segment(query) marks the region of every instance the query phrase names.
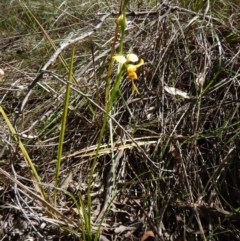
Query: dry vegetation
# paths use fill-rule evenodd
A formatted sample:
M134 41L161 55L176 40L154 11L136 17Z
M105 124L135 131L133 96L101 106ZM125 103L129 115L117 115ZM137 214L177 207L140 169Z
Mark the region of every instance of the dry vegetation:
M132 94L130 81L124 76L119 93L112 108L103 141L99 143L99 137L105 113L104 108L106 79L119 5L115 5L110 1L95 2L71 1L29 1L25 3L29 10L18 2L0 3L0 67L6 73L0 84L0 105L11 121L39 174L46 197L41 196L23 152L1 114L0 123L0 240L166 240L210 240L214 241L231 240L240 240L240 150L239 146L240 118L239 100L240 96L240 13L239 1L171 1L130 1L127 12L128 25L125 38L124 53L134 52L146 61L138 70L139 79L135 82L141 94ZM75 43L74 74L76 81L72 86L60 173L60 182L57 203L54 207L53 197L59 134L68 72L58 57L52 65L46 65L53 57L54 50L30 12L34 15L56 45L80 37ZM62 58L70 65L72 44L61 51ZM86 223L85 210L89 210L91 226ZM112 78L112 84L116 76L117 66L114 62ZM91 227L92 237L85 235Z

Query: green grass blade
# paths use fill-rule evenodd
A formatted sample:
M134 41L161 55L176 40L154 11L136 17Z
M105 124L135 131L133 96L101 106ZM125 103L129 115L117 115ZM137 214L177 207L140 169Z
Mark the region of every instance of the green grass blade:
M60 134L58 148L57 158L56 169L55 180L54 187L55 185L54 196L54 204L56 207L57 190L59 177L61 162L62 154L63 150L64 138L65 131L67 119L68 108L70 96L70 83L72 80L73 71L73 67L74 57L75 47L73 47L72 52L71 61L68 76L68 82L66 86L65 98L64 102L62 118Z
M46 200L46 194L45 194L41 184L41 181L37 171L31 159L28 154L27 149L26 151L25 147L18 136L15 130L5 112L1 106L0 107L0 111L7 125L15 139L18 144L19 148L20 148L23 155L25 159L33 174L33 175L37 182L35 185L37 185L37 190L38 188L40 192L43 199Z

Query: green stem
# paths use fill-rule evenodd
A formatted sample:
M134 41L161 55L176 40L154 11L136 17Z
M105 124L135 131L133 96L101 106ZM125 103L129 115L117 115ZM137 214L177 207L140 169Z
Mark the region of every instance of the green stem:
M57 193L58 191L57 190L59 177L61 162L62 155L63 149L64 138L66 125L67 119L68 108L70 96L70 83L72 79L73 71L73 67L74 57L75 47L73 47L71 61L68 76L68 81L66 87L65 98L63 112L61 126L59 141L58 148L57 159L56 168L55 179L54 188L55 186L54 193L54 205L56 208Z

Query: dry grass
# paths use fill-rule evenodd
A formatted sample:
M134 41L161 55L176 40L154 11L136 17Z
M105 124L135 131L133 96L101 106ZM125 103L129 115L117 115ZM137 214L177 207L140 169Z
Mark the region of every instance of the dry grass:
M75 68L74 74L79 85L73 85L69 108L61 170L61 182L56 215L50 216L48 211L52 209L40 200L22 154L11 135L5 122L0 118L0 143L0 176L1 190L0 213L1 231L0 236L2 240L17 240L31 236L37 241L41 235L46 240L78 240L84 231L81 226L76 205L67 190L79 202L79 193L87 206L88 186L91 185L92 209L91 218L93 233L101 226L101 240L140 240L145 230L152 230L157 240L239 240L240 232L239 219L240 194L239 149L239 63L239 11L237 3L212 2L208 7L199 1L192 1L187 5L184 0L173 4L157 4L153 1L146 1L138 8L137 2L132 0L129 13L124 52L133 51L146 61L145 65L138 69L139 80L135 82L141 95L131 95L131 82L126 77L122 81L119 94L110 114L116 120L109 123L99 150L97 162L93 175L93 182L89 184L89 174L95 156L104 113L100 107L104 108L106 74L117 15L111 14L94 33L76 43ZM15 127L38 171L48 197L47 203L52 204L55 164L67 71L58 60L40 75L40 71L54 52L37 25L24 8L16 3L12 9L12 18L1 22L0 66L5 72L5 78L1 80L0 103ZM29 1L28 6L50 36L57 43L78 37L97 26L102 13L117 11L119 6L113 6L111 1L93 4L89 2L63 6L57 1L40 8ZM40 76L40 81L32 86L32 92L19 116L15 112L20 107L30 85ZM71 51L71 46L61 53L69 64ZM112 82L118 66L114 65ZM21 185L35 192L36 197ZM111 137L115 143L111 147ZM79 8L85 13L80 15Z

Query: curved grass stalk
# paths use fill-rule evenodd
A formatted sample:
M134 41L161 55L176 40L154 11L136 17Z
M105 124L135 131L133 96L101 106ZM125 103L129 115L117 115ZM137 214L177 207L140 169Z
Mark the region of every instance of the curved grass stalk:
M1 106L0 107L0 112L2 115L8 127L15 139L18 144L19 148L20 148L25 160L26 160L27 165L29 166L32 172L34 179L35 179L33 183L34 183L35 187L40 193L43 199L46 200L47 198L46 194L45 193L41 184L41 181L37 171L30 157L29 156L27 151L25 147L18 136L15 130L5 112Z
M60 134L58 148L57 158L56 167L55 180L54 185L55 189L54 190L54 194L53 198L54 206L56 207L57 190L59 177L61 163L62 155L64 140L65 130L66 126L68 109L70 96L70 84L72 80L73 72L73 65L74 59L75 47L73 47L72 51L70 67L69 68L68 77L68 81L66 87L65 98L64 102L62 118Z

